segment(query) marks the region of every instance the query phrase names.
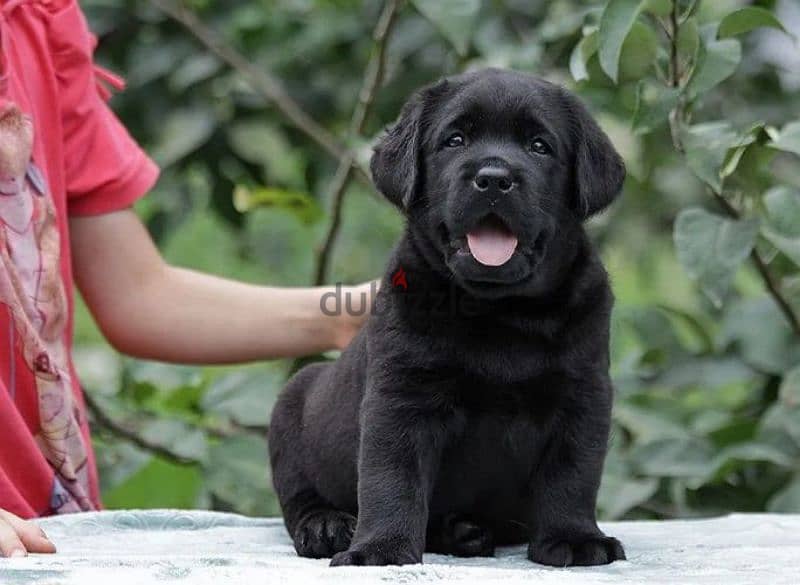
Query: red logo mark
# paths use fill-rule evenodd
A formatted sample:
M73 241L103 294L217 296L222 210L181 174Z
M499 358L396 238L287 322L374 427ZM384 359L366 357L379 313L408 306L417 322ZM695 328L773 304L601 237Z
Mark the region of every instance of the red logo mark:
M393 274L392 279L392 285L396 288L401 286L404 290L408 289L406 274L403 268L399 267L397 271Z

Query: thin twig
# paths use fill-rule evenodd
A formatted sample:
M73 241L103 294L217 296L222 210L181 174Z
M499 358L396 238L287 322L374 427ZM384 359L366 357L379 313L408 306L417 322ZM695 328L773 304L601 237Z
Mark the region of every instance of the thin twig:
M114 435L130 442L142 449L179 465L200 465L201 461L177 453L165 446L144 437L125 424L119 422L105 412L94 399L89 392L84 392L84 399L88 410L93 416L96 424L108 430Z
M670 29L667 35L669 40L670 48L669 81L669 85L673 88L679 88L681 84L681 77L679 65L678 40L679 33L678 12L678 4L677 0L673 0L670 16ZM678 101L675 108L669 113L669 123L671 138L675 149L683 155L684 149L680 135L680 131L685 118L685 104L683 96L678 96Z
M330 198L331 200L330 219L325 236L318 249L315 264L314 284L318 286L325 283L334 245L340 229L345 196L352 174L352 165L345 159L340 164L332 181Z
M149 0L152 4L171 18L181 24L204 46L241 75L248 82L252 89L261 95L266 101L270 102L298 129L309 137L334 158L339 161L350 160L350 165L357 165L357 160L339 140L326 129L317 123L285 90L280 82L261 67L250 62L236 49L222 40L216 33L202 22L192 10L173 0ZM369 174L361 166L356 166L355 171L360 179L371 185Z
M352 114L349 132L350 140L358 138L363 132L367 119L384 76L388 41L402 0L387 0L373 32L373 46L370 58L365 71L364 78L357 103ZM339 232L344 201L354 168L354 153L350 152L341 159L333 180L329 198L331 202L330 221L326 234L318 250L315 266L314 282L317 286L325 283L334 245Z
M114 435L130 442L144 450L180 465L200 465L201 461L176 453L164 445L146 438L132 425L124 421L119 421L105 411L89 392L84 391L83 395L88 410L92 415L96 424L109 431ZM223 439L241 435L247 433L266 436L269 428L265 425L250 426L239 424L233 421L228 421L222 424L205 424L196 428L212 437Z
M678 48L679 26L678 19L678 4L676 0L672 4L672 9L670 15L670 35L668 35L670 40L670 64L671 84L673 88L679 87L680 83L679 51Z

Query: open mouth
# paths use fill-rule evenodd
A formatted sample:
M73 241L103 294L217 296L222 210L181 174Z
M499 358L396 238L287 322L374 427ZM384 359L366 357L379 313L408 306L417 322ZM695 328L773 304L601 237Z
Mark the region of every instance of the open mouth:
M464 245L459 252L468 253L480 264L493 267L501 266L507 263L512 257L518 246L518 239L501 218L494 214L490 214L481 220L467 233Z

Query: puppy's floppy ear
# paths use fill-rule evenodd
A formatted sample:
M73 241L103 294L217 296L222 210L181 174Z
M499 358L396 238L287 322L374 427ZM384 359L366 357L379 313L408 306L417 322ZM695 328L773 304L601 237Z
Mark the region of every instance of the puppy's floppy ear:
M398 119L376 146L370 164L370 168L374 183L380 192L402 210L407 210L420 186L423 176L423 159L421 155L423 135L427 108L447 92L451 85L449 79L443 79L419 90L404 105Z
M607 207L621 191L626 172L624 163L609 139L579 99L564 91L571 117L574 152L574 185L577 197L576 210L581 219L586 219Z
M421 172L420 147L421 121L424 104L424 92L418 92L404 105L399 118L375 147L370 163L370 170L377 189L391 202L401 209L407 209L418 187Z

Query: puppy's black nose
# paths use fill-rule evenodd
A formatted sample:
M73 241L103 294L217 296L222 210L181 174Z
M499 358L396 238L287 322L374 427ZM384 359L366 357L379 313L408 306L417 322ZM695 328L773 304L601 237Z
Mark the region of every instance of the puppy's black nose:
M498 166L487 166L480 169L473 180L473 184L476 189L480 191L496 190L506 194L514 188L514 182L512 174L510 170L504 167Z

